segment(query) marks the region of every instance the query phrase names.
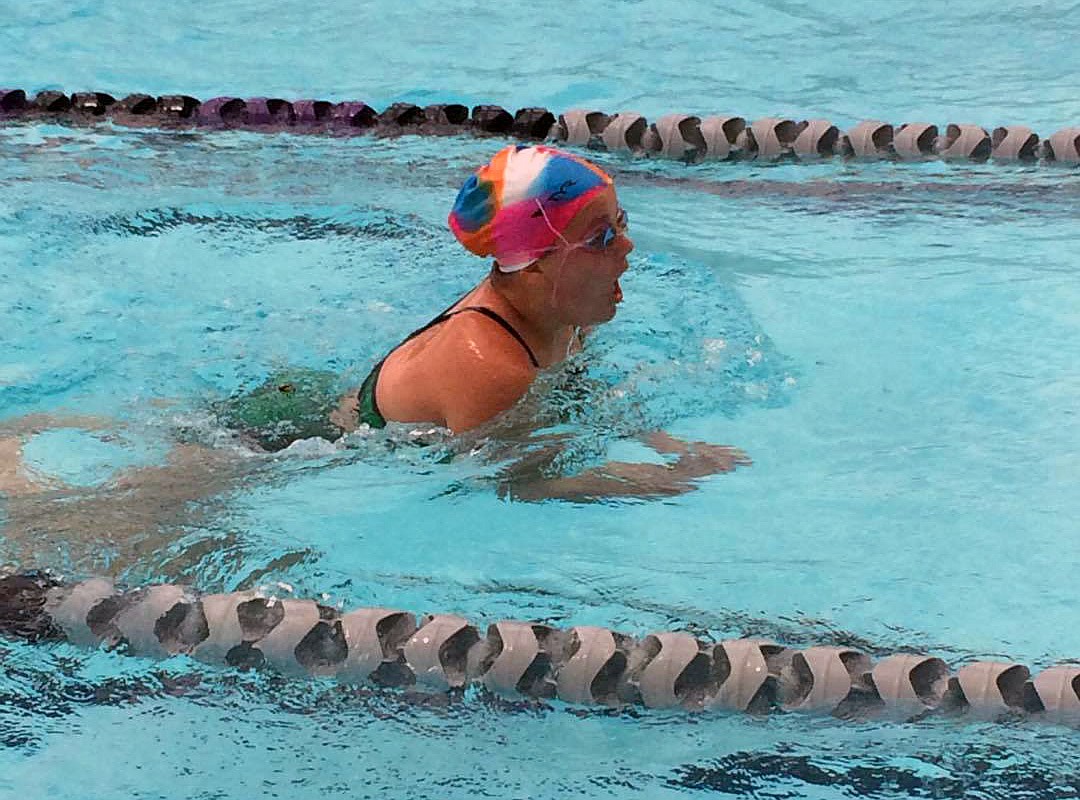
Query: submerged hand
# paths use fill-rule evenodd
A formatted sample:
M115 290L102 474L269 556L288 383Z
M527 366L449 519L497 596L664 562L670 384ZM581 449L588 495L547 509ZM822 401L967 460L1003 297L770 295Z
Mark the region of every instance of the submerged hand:
M679 472L683 477L701 477L706 475L733 471L736 467L752 465L752 461L746 453L740 449L729 445L720 445L697 441L689 442L678 439L663 431L656 431L643 437L643 441L659 453L678 456L678 462L665 466L670 470Z
M644 441L660 454L678 456L675 462L666 464L611 462L598 469L602 474L619 480L631 482L647 493L664 494L678 494L693 489L692 481L709 475L730 472L740 466L750 466L752 462L745 452L735 447L701 442L686 442L675 438L664 432L658 432L644 437Z
M642 441L661 454L678 456L673 463L611 462L576 475L553 478L517 475L503 484L499 493L521 500L559 499L586 502L622 497L644 499L676 496L694 490L696 486L695 480L710 475L729 472L740 466L749 466L752 462L745 452L735 447L699 442L686 442L659 430L642 437Z

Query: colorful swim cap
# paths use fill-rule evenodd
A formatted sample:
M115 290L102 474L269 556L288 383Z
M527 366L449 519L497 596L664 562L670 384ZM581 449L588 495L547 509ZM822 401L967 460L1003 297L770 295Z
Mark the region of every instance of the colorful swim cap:
M461 188L449 217L450 228L461 243L474 254L484 257L493 256L502 272L514 272L529 266L553 246L578 212L594 197L614 184L610 176L584 159L546 146L508 146L496 154L489 163L479 169Z

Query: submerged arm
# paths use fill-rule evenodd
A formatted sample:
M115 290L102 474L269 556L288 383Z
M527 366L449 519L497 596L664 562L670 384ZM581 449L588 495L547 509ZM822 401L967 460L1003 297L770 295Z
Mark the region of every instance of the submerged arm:
M654 499L679 495L696 489L696 480L710 475L732 471L739 466L749 466L752 462L743 451L729 446L679 440L662 431L644 435L641 440L660 454L675 456L675 461L663 464L613 461L572 476L546 477L538 473L536 457L518 463L507 472L499 488L500 495L520 500L532 501L555 499L579 502L590 502L616 498ZM545 460L550 461L555 455L549 452Z

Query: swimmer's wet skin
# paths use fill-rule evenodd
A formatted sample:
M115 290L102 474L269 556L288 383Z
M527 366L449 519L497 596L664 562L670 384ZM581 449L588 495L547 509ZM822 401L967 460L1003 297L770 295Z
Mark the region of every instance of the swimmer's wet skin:
M481 306L468 306L457 308L461 300L420 328L412 332L401 344L406 343L456 315L467 312L478 313L490 319L501 327L521 345L534 368L539 369L540 365L530 346L511 324L495 311ZM359 424L366 424L377 430L386 426L386 420L379 409L375 394L379 374L386 359L384 358L371 371L363 383L358 394L358 407L357 411Z

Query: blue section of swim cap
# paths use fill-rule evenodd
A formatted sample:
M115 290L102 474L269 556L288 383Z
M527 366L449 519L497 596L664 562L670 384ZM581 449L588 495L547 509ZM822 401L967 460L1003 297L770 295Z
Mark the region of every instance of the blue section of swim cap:
M126 441L103 441L100 436L81 429L65 428L45 431L31 438L23 447L23 459L29 469L43 477L55 479L67 485L79 487L93 487L103 484L124 470L162 461L165 447L152 441L140 441L136 444Z
M558 197L550 197L549 200L555 202L566 202L575 199L590 190L603 184L601 176L576 159L561 155L555 155L546 164L537 179L546 194L556 193Z
M473 232L479 229L491 219L493 215L491 198L493 185L490 181L481 181L476 175L472 175L465 183L459 192L453 211L457 222L464 231Z

